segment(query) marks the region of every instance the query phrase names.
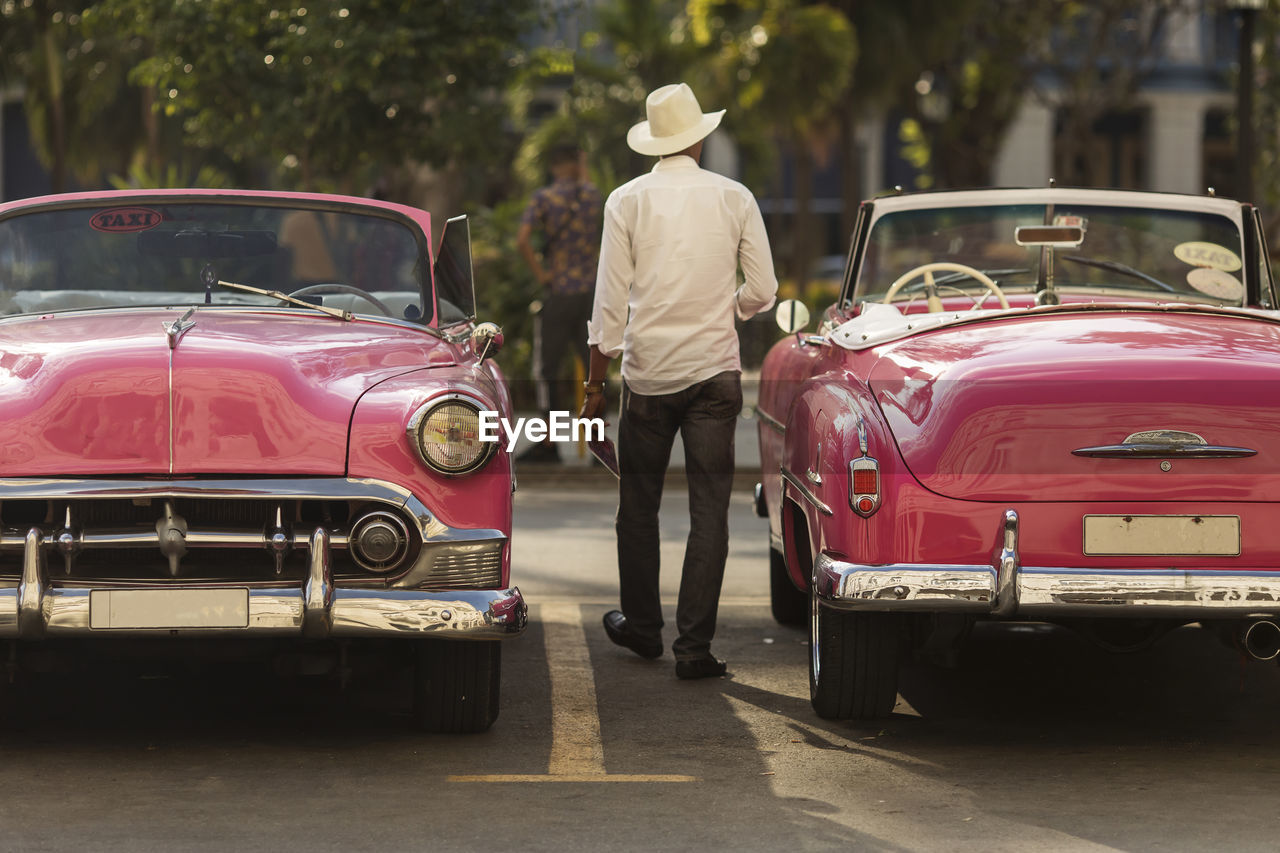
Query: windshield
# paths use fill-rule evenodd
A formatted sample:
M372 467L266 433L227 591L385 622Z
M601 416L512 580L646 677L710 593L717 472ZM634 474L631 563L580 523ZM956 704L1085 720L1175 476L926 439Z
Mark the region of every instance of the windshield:
M1056 204L1050 207L1042 204L939 208L893 212L882 216L873 225L858 276L854 300L882 302L892 284L915 267L934 262L960 263L986 273L1009 299L1011 305L1028 305L1041 277L1042 248L1017 244L1017 227L1051 225L1082 229L1083 238L1079 245L1053 248L1052 284L1063 302L1134 299L1242 306L1247 298L1242 280L1242 240L1239 228L1228 218L1215 214L1146 208ZM947 270L934 273L940 297L961 296L996 308L995 296L984 299L985 286L962 272ZM917 276L894 295L894 303L923 300L921 276Z
M202 271L212 268L212 278L292 295L308 302L362 314L425 322L431 319L422 299L425 250L419 245L417 230L397 220L355 209L250 204L141 200L125 204L36 210L0 220L0 314L8 314L125 306L250 305L278 306L280 299L216 286L206 288Z

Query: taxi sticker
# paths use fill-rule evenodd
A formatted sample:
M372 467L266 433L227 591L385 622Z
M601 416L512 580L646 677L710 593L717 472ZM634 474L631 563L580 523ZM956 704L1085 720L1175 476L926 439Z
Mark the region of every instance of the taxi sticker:
M1201 242L1185 242L1175 246L1173 252L1178 259L1193 266L1232 272L1242 268L1242 263L1240 258L1228 248L1213 243Z
M89 223L94 230L107 233L135 233L148 230L160 224L163 219L162 214L155 210L139 207L119 207L97 212L91 217Z
M1236 278L1223 270L1200 267L1189 271L1186 278L1189 285L1197 291L1206 295L1226 301L1239 302L1243 297L1245 290L1244 285Z
M1085 217L1076 215L1067 215L1061 214L1054 217L1053 225L1060 227L1079 227L1083 230L1087 230L1087 220Z

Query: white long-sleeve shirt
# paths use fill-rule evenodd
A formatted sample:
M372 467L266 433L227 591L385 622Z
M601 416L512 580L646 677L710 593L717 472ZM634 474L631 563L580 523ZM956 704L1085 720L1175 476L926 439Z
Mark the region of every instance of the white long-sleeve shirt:
M764 224L756 200L746 187L721 175L703 169L688 155L661 159L652 171L614 190L605 204L602 240L592 318L588 325L588 342L610 358L622 355L621 374L635 394L650 395L674 393L727 370L740 370L739 342L734 325L734 315L744 320L774 305L777 283ZM746 281L738 286L739 266Z

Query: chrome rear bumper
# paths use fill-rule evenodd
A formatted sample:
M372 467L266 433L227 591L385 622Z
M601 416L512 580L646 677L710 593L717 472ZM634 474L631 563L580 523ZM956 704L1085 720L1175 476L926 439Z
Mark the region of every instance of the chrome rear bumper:
M1280 571L1223 571L1103 569L1022 566L1018 554L1018 515L1011 509L1005 515L1000 544L990 565L928 565L918 564L864 565L841 561L822 553L816 561L814 582L817 596L830 607L854 610L920 612L963 612L997 617L1120 616L1140 615L1153 618L1189 618L1263 616L1280 615Z
M434 591L396 589L336 588L334 584L328 530L317 528L309 539L308 576L302 588L166 585L167 590L220 589L243 589L247 600L242 627L96 627L92 614L94 593L104 593L104 589L50 585L40 530L30 530L24 542L22 576L16 586L0 587L0 637L30 639L70 635L107 634L207 636L304 636L308 638L378 636L431 637L462 639L499 639L523 632L527 619L527 607L518 588L499 590L456 590ZM112 592L126 588L113 585Z

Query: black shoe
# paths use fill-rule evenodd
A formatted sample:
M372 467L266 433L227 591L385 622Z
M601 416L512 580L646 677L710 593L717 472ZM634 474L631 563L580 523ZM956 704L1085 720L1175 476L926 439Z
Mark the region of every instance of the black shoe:
M652 659L660 657L664 651L661 643L648 641L638 638L631 633L625 617L620 611L614 610L606 613L603 618L603 623L606 634L613 643L631 650L641 657Z
M532 445L519 454L516 458L517 463L554 464L560 464L562 460L554 443L544 441Z
M726 662L708 654L706 656L689 660L677 660L676 665L676 674L678 678L687 680L725 676L727 669Z

